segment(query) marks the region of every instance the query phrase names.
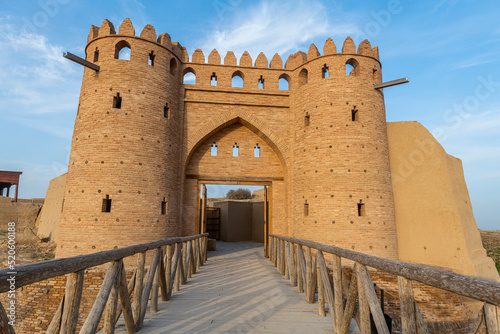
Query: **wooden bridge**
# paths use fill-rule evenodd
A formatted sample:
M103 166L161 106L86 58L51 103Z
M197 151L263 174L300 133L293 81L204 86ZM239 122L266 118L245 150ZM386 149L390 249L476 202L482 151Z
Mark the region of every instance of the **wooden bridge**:
M86 255L31 264L16 268L16 289L57 276L67 275L66 293L48 328L46 333L75 333L77 328L85 269L110 263L92 307L79 333L95 333L102 328L102 333L201 333L291 332L302 333L371 333L373 327L380 333L391 333L368 269L381 271L396 275L398 280L401 327L402 333L429 333L429 329L414 298L412 280L476 300L484 304L475 321L470 327L470 333L500 333L500 283L462 275L414 264L380 258L310 241L270 234L267 262L262 253L262 248L250 243L227 244L207 260L207 233L190 237L165 239L150 243ZM16 329L11 327L5 309L0 305L0 332L14 334ZM123 258L137 256L137 266L131 279L127 282ZM0 294L9 291L9 269L0 270ZM152 253L149 269L145 269L147 251ZM346 275L346 270L350 271L350 280ZM332 258L331 264L324 258Z

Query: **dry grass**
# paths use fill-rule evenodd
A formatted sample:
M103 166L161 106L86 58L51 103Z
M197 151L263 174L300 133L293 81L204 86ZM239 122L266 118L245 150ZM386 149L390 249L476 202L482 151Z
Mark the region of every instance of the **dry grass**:
M500 231L486 231L480 230L481 237L482 239L483 245L487 252L487 255L493 259L496 265L497 270L498 270L500 274Z

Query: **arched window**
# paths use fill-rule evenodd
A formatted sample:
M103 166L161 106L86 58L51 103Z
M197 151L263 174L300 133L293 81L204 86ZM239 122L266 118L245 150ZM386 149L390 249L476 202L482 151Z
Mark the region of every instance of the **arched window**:
M264 79L262 75L261 75L258 82L258 89L264 89Z
M241 71L237 71L233 73L232 78L232 82L231 87L243 88L244 86L244 76L242 72Z
M254 157L260 157L260 146L257 144L259 143L257 143L254 149Z
M150 66L154 66L155 60L155 56L154 51L151 51L150 55L149 53L148 63Z
M119 59L130 60L131 54L131 48L130 44L126 41L122 40L115 45L115 59Z
M99 57L99 51L97 47L96 48L94 52L94 57L93 61L94 63L98 61Z
M217 86L217 77L214 71L211 76L210 83L211 86Z
M289 75L285 74L281 74L279 78L279 90L289 90L290 84L290 79Z
M356 76L358 72L358 65L359 65L358 61L352 58L346 61L346 76Z
M328 78L329 76L329 68L325 63L322 69L322 76L323 80L324 78Z
M233 147L233 157L238 157L239 155L239 147L236 142Z
M217 146L215 142L214 141L211 147L211 156L217 156Z
M194 70L191 68L186 68L184 71L183 80L183 84L188 84L192 85L196 84L196 76Z
M175 58L171 58L170 63L170 74L172 75L176 75L177 73L177 60L176 62Z
M299 74L299 84L302 85L307 84L308 82L308 72L305 68L301 70Z

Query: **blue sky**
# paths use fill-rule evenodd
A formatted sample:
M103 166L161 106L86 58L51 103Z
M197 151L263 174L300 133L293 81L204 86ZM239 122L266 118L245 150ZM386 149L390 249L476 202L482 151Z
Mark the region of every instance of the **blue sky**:
M239 57L246 49L254 59L262 50L270 58L277 51L285 61L289 54L299 50L307 51L311 42L321 50L327 37L333 38L339 48L347 36L351 36L357 44L366 38L379 47L385 81L407 76L412 83L385 90L388 121L419 121L435 134L448 153L462 159L475 216L479 227L485 229L500 229L499 208L496 197L500 188L500 26L500 6L496 0L474 1L470 0L374 1L269 0L253 1L234 0L184 1L142 1L133 0L87 1L65 0L15 1L1 0L0 9L0 170L22 170L20 194L23 198L44 197L49 180L65 172L69 157L71 138L83 71L81 67L62 58L62 51L69 51L82 56L91 23L98 26L107 17L117 28L126 17L130 17L138 34L147 23L153 24L157 33L167 32L191 52L200 47L207 56L214 47L223 55L230 49Z

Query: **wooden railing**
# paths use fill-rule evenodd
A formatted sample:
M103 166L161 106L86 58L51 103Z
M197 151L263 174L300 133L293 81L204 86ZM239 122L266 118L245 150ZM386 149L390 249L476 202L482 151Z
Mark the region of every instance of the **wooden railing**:
M20 266L16 268L15 281L15 289L43 280L67 274L66 292L47 330L51 334L75 333L78 319L83 286L85 269L105 264L111 262L105 274L102 284L91 309L79 333L96 333L104 312L103 333L113 333L116 322L122 313L128 334L135 333L141 328L145 317L148 302L151 298L150 310L156 313L160 289L163 302L169 300L173 291L179 291L179 284L184 284L207 259L207 233L193 236L165 239L143 244L85 255L59 259ZM125 267L122 259L137 254L137 267L127 286ZM14 334L14 329L9 324L5 310L0 303L0 332ZM11 274L9 269L0 270L0 294L9 291L10 285L7 279ZM154 252L145 278L145 268L146 252L150 250Z
M381 258L315 242L289 237L269 234L269 259L290 282L292 286L298 286L298 292L305 292L306 302L314 303L316 290L318 294L319 314L325 316L325 302L328 306L335 333L348 333L352 318L356 321L361 333L370 333L370 313L372 316L378 333L390 333L367 266L398 276L398 284L402 333L430 333L413 295L412 280L480 301L484 303L479 315L472 326L471 333L500 333L500 283L432 268L420 265ZM342 269L342 258L354 261L350 282L349 283ZM333 271L332 278L328 271L324 253L333 254ZM317 255L312 255L313 250Z

